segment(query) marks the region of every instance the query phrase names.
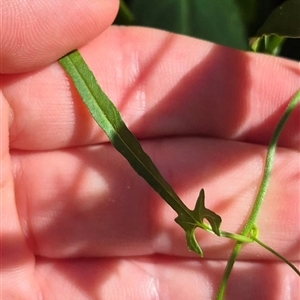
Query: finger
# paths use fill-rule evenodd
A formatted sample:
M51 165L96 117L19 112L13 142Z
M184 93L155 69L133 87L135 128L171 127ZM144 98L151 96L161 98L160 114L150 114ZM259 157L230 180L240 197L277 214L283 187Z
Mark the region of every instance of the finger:
M9 114L9 107L2 94L0 94L1 104L0 115L1 113L0 140L0 209L1 231L1 295L2 299L21 299L20 296L21 291L26 294L34 295L38 289L33 273L34 265L34 256L29 248L22 229L22 224L20 224L14 196L14 185L9 152L8 134Z
M18 210L28 236L33 245L35 253L41 256L61 258L66 257L124 256L145 255L160 253L170 255L187 256L194 255L187 249L184 232L174 221L177 214L155 194L147 184L130 167L123 157L109 145L104 145L56 151L36 153L18 152L13 154ZM200 189L205 187L206 195L206 206L220 215L223 220L221 229L230 232L239 233L249 213L257 192L257 188L261 179L266 147L221 140L194 138L174 138L170 139L144 142L143 145L166 179L189 208L193 209ZM279 148L270 185L258 222L259 234L260 239L290 259L299 259L300 230L299 225L299 152ZM206 258L226 259L234 243L226 238L219 238L200 230L195 233ZM276 259L273 255L255 244L246 245L240 258L244 259Z
M86 298L93 299L145 299L215 299L225 265L225 261L211 261L203 259L184 260L158 256L151 257L110 259L85 259L63 260L56 261L41 259L37 260L37 276L40 280L44 295L50 295L57 292L64 299ZM225 296L227 300L240 299L245 299L245 294L250 299L264 300L269 299L279 300L284 299L297 299L298 293L297 287L299 283L298 275L293 274L284 263L265 263L259 262L237 262L228 284ZM273 288L276 281L276 289Z
M38 68L53 62L63 55L76 48L84 44L106 29L112 22L117 12L118 0L90 0L80 1L76 0L36 1L5 0L1 8L2 12L1 25L2 25L0 33L1 37L1 73L9 73L22 72Z
M104 90L117 106L130 129L140 138L149 138L167 136L193 136L198 135L256 143L267 144L273 131L289 100L299 86L299 65L295 62L263 55L246 53L222 47L203 41L150 29L134 28L120 28L112 27L88 45L80 49ZM47 150L102 142L108 140L91 119L74 89L59 66L55 64L49 67L34 73L16 76L8 76L3 80L4 92L9 100L15 117L10 131L12 148L35 150ZM299 129L300 109L296 108L282 133L279 145L299 149L300 141Z

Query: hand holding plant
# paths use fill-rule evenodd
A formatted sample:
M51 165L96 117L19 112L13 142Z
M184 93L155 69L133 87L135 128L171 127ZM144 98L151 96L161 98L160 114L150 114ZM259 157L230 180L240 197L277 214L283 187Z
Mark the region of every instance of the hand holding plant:
M24 296L24 287L31 296L33 290L49 298L59 293L64 299L102 298L144 299L167 295L171 298L210 299L214 297L233 242L196 230L196 237L204 252L204 258L200 258L187 251L183 230L172 220L177 216L130 167L126 161L114 150L103 133L94 123L66 75L56 63L42 69L47 60L33 67L41 67L37 71L21 74L1 75L3 96L1 100L2 175L2 264L5 295ZM130 130L138 137L146 151L186 205L192 209L200 189L205 188L207 207L222 216L222 229L232 232L239 232L254 200L261 177L267 145L275 127L298 84L299 72L297 63L267 56L247 54L201 41L148 29L110 28L80 51L105 91L114 102ZM282 133L270 185L259 219L259 238L299 266L299 107L293 113ZM268 252L254 244L249 244L243 250L237 262L228 287L228 299L242 299L244 293L256 299L280 299L288 295L288 287L293 287L299 280L291 270ZM81 42L74 38L68 49L63 47L57 50L55 60ZM23 58L19 70L30 69ZM82 12L77 21L84 23L86 13ZM9 121L9 106L13 112L13 119ZM10 121L10 140L8 140L8 125ZM11 73L18 71L18 66L14 66ZM11 160L7 159L9 144ZM264 287L258 287L264 278ZM16 268L21 271L11 273Z

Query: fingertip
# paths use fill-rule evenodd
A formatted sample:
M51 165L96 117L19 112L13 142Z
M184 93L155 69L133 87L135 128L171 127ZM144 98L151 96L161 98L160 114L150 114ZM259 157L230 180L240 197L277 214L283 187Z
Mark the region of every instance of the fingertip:
M117 13L118 7L118 0L86 0L76 1L72 0L34 1L25 1L16 0L12 1L5 1L2 7L3 12L1 36L2 40L0 52L1 60L1 65L0 69L1 73L12 73L28 71L38 68L51 63L70 51L83 45L98 35L108 27L113 21Z

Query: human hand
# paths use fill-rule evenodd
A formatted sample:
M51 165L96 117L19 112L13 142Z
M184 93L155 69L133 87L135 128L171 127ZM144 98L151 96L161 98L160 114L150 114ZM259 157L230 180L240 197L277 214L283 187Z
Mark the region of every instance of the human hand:
M53 45L44 44L44 58L29 60L36 47L31 47L16 64L7 50L1 69L3 73L36 70L20 74L1 75L2 86L1 133L1 175L2 265L3 299L56 299L150 299L155 298L186 299L214 299L233 242L199 231L196 236L204 252L204 259L188 252L183 231L174 221L176 215L128 165L126 161L111 147L102 131L94 123L64 72L57 63L44 67L48 63L82 44L97 31L102 31L110 22L96 19L98 12L93 10L95 32L85 25L92 15L85 19L84 9L77 21L81 34L72 38L62 46L52 37ZM239 232L253 202L262 172L267 145L273 130L289 99L299 85L299 71L297 63L268 56L244 53L205 42L150 29L111 27L87 45L79 49L104 90L115 103L129 127L141 141L146 151L153 159L162 173L189 207L193 207L201 187L206 190L206 206L223 217L222 230ZM260 239L292 261L299 267L299 107L289 120L282 134L269 189L258 222ZM259 246L253 244L245 246L233 271L227 291L227 299L296 299L299 279L289 268ZM56 32L65 28L58 22L55 26ZM115 8L104 10L112 17ZM70 18L67 29L75 22ZM47 49L51 49L51 55L47 57ZM110 1L102 1L103 6Z

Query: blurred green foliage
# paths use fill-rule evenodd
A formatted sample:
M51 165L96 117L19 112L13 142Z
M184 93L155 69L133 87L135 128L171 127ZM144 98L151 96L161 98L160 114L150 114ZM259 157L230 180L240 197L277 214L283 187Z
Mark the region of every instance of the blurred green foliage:
M157 28L169 31L199 38L227 46L244 50L250 50L250 46L254 51L284 56L293 59L300 60L300 45L299 41L300 33L300 0L198 0L121 0L119 13L116 19L115 24L143 26Z

